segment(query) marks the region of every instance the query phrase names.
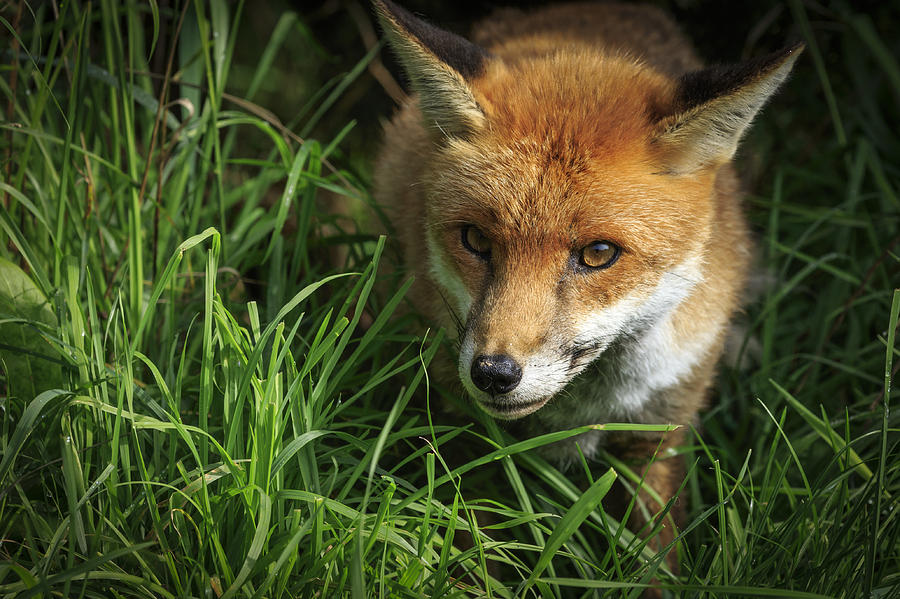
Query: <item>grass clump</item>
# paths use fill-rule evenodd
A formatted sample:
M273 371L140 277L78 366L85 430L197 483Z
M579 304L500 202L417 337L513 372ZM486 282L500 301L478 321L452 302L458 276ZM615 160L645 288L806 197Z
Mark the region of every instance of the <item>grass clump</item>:
M313 30L296 14L273 15L272 35L253 47L247 35L248 6L214 1L165 7L104 2L22 5L0 11L5 38L0 93L5 113L0 136L0 596L431 597L637 597L651 581L678 597L900 597L899 420L891 405L898 350L898 198L896 42L879 30L879 16L792 1L767 21L797 28L809 45L810 57L756 128L745 168L760 175L748 207L765 254L760 299L746 310L746 331L722 374L716 400L684 452L690 467L683 497L689 517L676 545L659 553L604 512L603 499L612 484L636 485L637 476L616 461L562 472L532 450L582 429L517 440L477 413L466 427L433 421L426 405L458 399L427 380L428 364L443 343L440 331L414 338L413 315L395 316L410 282L388 282L375 294L379 265L391 258L382 239L362 234L342 215L367 209L367 173L353 156L354 122L324 128L377 53L360 51L353 65L281 119L255 101L290 83L276 58L299 38L316 48ZM678 551L681 574L666 570L666 551Z

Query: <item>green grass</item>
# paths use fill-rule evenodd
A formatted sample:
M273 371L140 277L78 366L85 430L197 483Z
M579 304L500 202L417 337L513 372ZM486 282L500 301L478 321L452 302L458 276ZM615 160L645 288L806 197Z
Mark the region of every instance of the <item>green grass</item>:
M900 288L900 68L889 8L864 16L839 3L826 7L791 0L776 15L805 38L809 49L792 80L756 125L742 162L755 191L747 203L761 249L759 298L747 306L744 336L722 370L714 401L683 453L689 467L682 498L688 517L677 547L682 574L670 573L659 555L602 510L611 484L636 485L636 476L614 460L562 472L531 450L579 431L516 440L477 413L465 428L432 420L426 406L457 399L428 379L427 365L443 344L440 331L416 338L414 315L393 317L409 284L397 279L375 284L379 264L394 259L382 239L361 234L338 213L364 214L370 201L367 171L350 147L353 114L334 114L374 55L359 51L353 67L307 95L292 114L274 115L256 100L290 86L277 57L299 38L313 45L311 29L295 14L272 15L271 34L261 41L247 31L249 5L202 1L173 11L154 4L74 3L9 5L0 9L0 110L0 596L125 597L636 597L652 579L678 597L900 597L900 417L889 410L900 345L896 340Z

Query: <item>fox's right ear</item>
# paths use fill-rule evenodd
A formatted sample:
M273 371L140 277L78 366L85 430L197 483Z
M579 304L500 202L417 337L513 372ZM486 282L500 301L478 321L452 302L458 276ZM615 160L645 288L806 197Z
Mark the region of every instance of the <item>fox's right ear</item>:
M462 37L435 27L417 18L401 7L388 0L373 0L380 21L390 44L407 73L414 91L418 94L419 102L427 126L449 136L465 137L484 126L485 116L468 83L483 72L488 55L486 51Z

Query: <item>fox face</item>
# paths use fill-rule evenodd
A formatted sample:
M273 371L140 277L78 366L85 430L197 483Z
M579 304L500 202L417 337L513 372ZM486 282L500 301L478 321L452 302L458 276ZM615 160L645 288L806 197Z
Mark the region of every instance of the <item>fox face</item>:
M458 369L461 383L486 411L499 418L517 418L538 410L616 341L659 322L684 300L699 279L713 202L705 201L675 218L659 218L685 202L684 190L671 185L670 175L658 174L658 165L644 152L626 157L578 142L552 123L547 131L537 131L532 139L517 138L514 147L481 137L449 144L438 158L440 176L427 182L428 205L426 225L431 274L441 285L462 325ZM705 199L711 198L710 182L698 178L689 185Z
M589 420L599 415L637 418L661 392L685 382L703 364L715 359L727 322L736 305L750 249L729 164L744 129L791 69L800 47L736 67L682 73L674 76L631 54L571 40L562 33L503 41L488 50L424 23L390 2L375 2L387 36L408 73L415 93L424 149L413 178L400 188L419 215L413 224L422 241L421 269L446 304L447 313L430 315L459 334L458 379L482 409L498 419L516 419L532 414L554 400L546 419L565 419L576 411ZM597 380L577 405L566 407L573 381L591 370Z

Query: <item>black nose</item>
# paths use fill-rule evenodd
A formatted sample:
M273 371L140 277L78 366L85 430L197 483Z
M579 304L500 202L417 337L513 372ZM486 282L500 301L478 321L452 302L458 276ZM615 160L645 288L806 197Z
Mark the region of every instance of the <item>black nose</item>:
M521 368L509 355L494 355L488 356L482 355L475 358L470 371L472 380L476 387L481 390L496 395L507 393L515 388L521 380L522 374Z

